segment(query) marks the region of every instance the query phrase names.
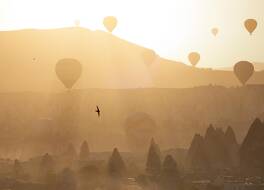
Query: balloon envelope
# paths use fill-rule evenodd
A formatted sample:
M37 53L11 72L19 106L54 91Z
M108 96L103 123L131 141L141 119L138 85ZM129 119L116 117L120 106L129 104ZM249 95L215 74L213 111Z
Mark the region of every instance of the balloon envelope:
M57 76L67 89L71 89L80 77L82 72L82 67L79 61L78 61L74 59L62 59L57 62L55 70L57 75Z
M116 27L118 22L116 18L117 17L111 16L107 16L109 17L105 17L103 23L106 29L110 32L112 32Z
M254 19L247 19L244 23L245 27L250 34L252 34L255 30L257 27L257 21Z
M152 50L147 50L142 53L142 57L146 65L151 65L154 61L156 57L156 53Z
M80 27L80 20L75 20L74 22L76 27Z
M212 30L211 31L214 36L218 36L217 35L219 31L219 29L217 28L212 28Z
M196 66L197 64L200 60L200 54L196 52L191 52L193 53L190 53L188 57L190 62L193 66Z
M253 64L247 61L241 61L237 63L236 63L234 67L234 72L237 77L242 84L245 85L246 83L250 78L253 74L254 72L254 68Z

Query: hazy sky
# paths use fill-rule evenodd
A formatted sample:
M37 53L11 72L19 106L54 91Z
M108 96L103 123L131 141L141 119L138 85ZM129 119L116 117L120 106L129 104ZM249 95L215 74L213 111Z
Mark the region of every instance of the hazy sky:
M25 28L52 28L68 26L73 26L74 20L80 19L82 26L93 30L100 29L104 29L101 22L104 17L108 15L113 15L117 17L119 21L119 25L114 32L115 35L127 40L153 49L161 56L188 63L187 62L187 56L190 51L198 51L201 55L201 61L199 65L205 67L220 67L231 66L238 61L244 60L264 62L264 0L111 0L9 0L0 0L0 28L3 30L9 30ZM258 20L258 27L253 36L251 36L245 31L243 23L246 18L254 18ZM217 38L211 34L211 27L217 27L221 30Z

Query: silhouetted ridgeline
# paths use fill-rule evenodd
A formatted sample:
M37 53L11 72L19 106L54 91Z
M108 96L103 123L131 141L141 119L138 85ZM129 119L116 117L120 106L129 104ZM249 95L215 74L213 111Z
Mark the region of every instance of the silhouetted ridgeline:
M155 137L163 148L183 147L184 148L188 147L195 133L204 134L210 122L217 128L222 127L225 131L228 126L232 126L237 136L239 144L241 143L247 132L249 126L258 115L263 118L264 110L264 87L260 86L248 86L240 88L228 88L209 86L189 89L141 89L119 90L101 90L97 89L83 90L75 90L71 92L64 92L56 94L40 93L4 93L0 94L0 125L1 129L0 140L0 148L2 153L8 157L14 155L21 155L23 149L23 156L32 153L39 154L51 149L56 153L65 142L74 143L79 143L79 139L89 139L89 143L92 149L98 151L105 150L109 150L118 145L121 150L145 151L147 147L146 142L149 142L152 137ZM100 105L102 117L100 119L95 112L96 105ZM232 143L232 132L225 134ZM108 139L103 141L99 139Z
M81 77L75 87L83 89L88 88L133 88L146 87L169 88L183 88L203 85L214 84L228 86L240 85L232 71L221 71L206 69L193 68L182 63L172 61L161 58L157 58L152 65L146 65L142 57L142 53L147 49L123 40L108 33L97 31L91 31L87 29L78 28L70 28L47 30L32 30L10 31L0 32L0 50L0 79L1 83L0 87L0 91L52 91L64 88L57 78L54 69L57 61L64 58L73 58L79 60L83 67L83 72ZM248 83L264 84L264 76L263 72L256 72Z

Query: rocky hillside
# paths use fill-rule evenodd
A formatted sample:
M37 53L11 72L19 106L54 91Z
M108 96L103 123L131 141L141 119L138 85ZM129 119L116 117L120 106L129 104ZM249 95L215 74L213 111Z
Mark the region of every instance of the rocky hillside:
M152 87L159 88L184 88L212 84L228 86L235 86L240 84L231 71L224 71L208 69L193 68L182 63L164 59L164 58L157 56L151 64L145 64L142 54L150 49L148 49L124 40L105 32L99 31L93 31L82 28L61 28L63 29L37 30L5 31L0 32L0 63L0 91L56 91L64 89L63 86L57 78L54 71L54 67L57 61L63 58L74 58L80 61L83 67L83 73L75 88L81 89L92 88L105 88L109 89L126 88L148 88ZM259 70L248 83L260 84L264 83L264 73Z

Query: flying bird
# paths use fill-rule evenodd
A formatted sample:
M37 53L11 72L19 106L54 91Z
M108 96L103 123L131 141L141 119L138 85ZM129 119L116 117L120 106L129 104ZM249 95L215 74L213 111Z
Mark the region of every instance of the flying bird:
M94 112L97 112L99 118L100 116L100 110L98 106L96 106L96 111Z

